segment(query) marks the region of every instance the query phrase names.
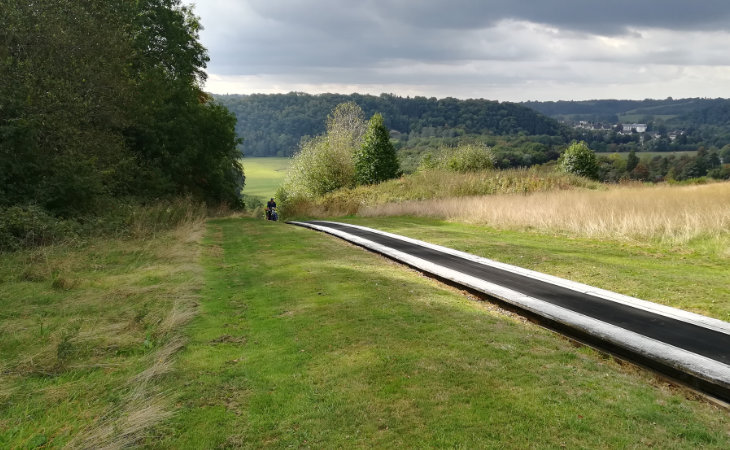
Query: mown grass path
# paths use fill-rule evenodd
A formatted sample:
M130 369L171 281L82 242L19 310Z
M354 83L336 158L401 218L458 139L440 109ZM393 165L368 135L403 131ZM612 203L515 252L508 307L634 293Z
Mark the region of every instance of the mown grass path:
M730 414L671 388L650 375L601 356L531 324L522 321L388 261L325 235L283 224L247 219L224 219L209 222L204 261L206 282L196 319L188 327L188 342L166 384L178 397L174 417L150 433L146 445L169 448L266 447L390 447L458 446L470 448L587 447L727 448L730 444Z

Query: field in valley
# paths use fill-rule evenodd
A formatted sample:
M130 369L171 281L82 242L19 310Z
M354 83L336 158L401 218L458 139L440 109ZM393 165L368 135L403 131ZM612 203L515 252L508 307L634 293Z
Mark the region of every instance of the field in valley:
M264 202L270 198L273 197L278 187L283 182L292 159L291 158L269 157L245 157L242 161L246 178L246 183L242 194L257 198Z

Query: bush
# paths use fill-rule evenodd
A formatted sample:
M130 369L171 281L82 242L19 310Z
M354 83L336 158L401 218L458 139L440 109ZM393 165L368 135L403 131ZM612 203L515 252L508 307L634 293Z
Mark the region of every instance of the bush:
M561 156L559 162L560 167L566 172L593 179L598 179L599 168L597 158L594 152L589 148L585 142L573 142L565 151Z
M0 251L13 251L25 248L48 245L93 236L147 236L155 233L204 220L207 215L206 205L189 197L180 197L144 205L116 200L109 200L104 214L76 218L72 220L59 218L37 205L19 206L0 208Z
M730 164L726 164L723 166L712 169L708 172L708 176L714 179L723 180L730 180Z
M474 172L491 169L495 167L495 158L491 148L483 145L475 144L462 144L454 148L443 147L435 155L428 153L424 156L419 167L420 170L437 169L447 170L461 173Z
M301 142L300 151L295 155L284 184L289 195L296 196L301 196L313 198L340 188L354 186L354 163L351 149L343 146L331 145L326 136L320 136Z
M14 206L7 208L0 208L0 251L11 251L33 246L46 245L65 239L76 237L80 229L79 223L71 220L58 219L36 204L26 206Z

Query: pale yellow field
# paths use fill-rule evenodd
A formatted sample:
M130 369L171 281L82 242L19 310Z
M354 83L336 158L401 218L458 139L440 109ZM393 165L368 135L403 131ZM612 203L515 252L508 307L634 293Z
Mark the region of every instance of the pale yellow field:
M523 229L562 232L583 236L640 239L656 238L673 242L686 242L696 237L716 237L730 234L730 183L716 183L704 185L682 186L661 185L657 186L618 186L599 191L580 190L541 192L525 195L515 194L415 201L364 208L359 213L364 216L413 215L484 224L498 228Z

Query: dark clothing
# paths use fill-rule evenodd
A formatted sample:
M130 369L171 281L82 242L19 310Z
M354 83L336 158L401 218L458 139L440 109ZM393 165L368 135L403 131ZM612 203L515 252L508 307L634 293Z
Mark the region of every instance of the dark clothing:
M267 209L276 208L276 206L277 206L275 201L271 200L272 201L267 202Z

